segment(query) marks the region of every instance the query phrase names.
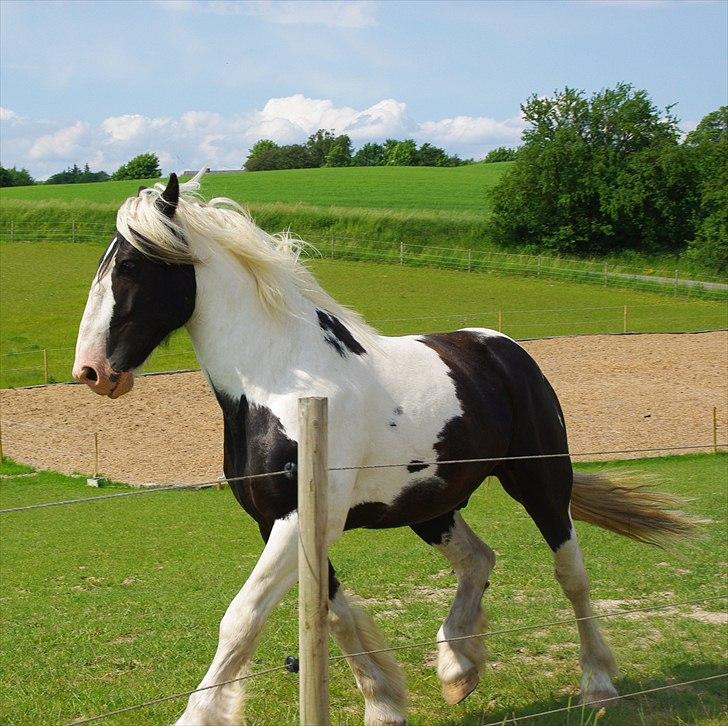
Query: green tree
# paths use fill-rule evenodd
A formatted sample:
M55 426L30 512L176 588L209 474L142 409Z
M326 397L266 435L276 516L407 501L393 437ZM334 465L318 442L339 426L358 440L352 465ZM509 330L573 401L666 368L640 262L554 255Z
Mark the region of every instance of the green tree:
M25 168L17 169L16 167L8 168L0 166L0 187L24 186L33 185L36 183L32 176L30 174Z
M698 207L695 237L690 241L689 255L704 265L721 272L728 272L728 106L722 106L702 119L694 131L687 136L685 145L692 155L697 166L700 186L700 203Z
M392 166L412 166L415 160L417 149L416 144L414 140L408 139L401 141L396 141L392 144L388 143L393 140L385 140L385 164Z
M332 148L337 138L333 130L318 129L315 133L309 136L306 143L306 147L314 166L321 167L325 165L326 159Z
M500 146L488 152L484 158L482 163L491 163L509 161L515 160L517 152L517 149L509 148L510 147Z
M681 250L692 235L695 199L695 167L680 147L677 121L669 109L657 110L646 92L620 83L615 88L603 90L587 98L584 92L568 88L548 98L530 97L521 108L528 127L523 134L523 141L513 165L493 191L492 233L496 241L506 245L523 245L569 252L603 252L627 248L646 251Z
M112 179L116 180L135 179L144 179L157 178L161 176L161 172L158 155L151 153L143 153L133 158L129 161L118 168L112 175Z
M87 162L82 170L75 164L67 169L52 175L44 182L47 184L61 184L80 183L97 182L109 180L110 176L104 171L92 172Z
M384 164L385 158L384 148L382 144L370 142L363 145L352 157L352 164L355 166L380 166Z
M352 147L350 138L346 135L342 135L337 137L326 156L325 162L325 166L330 167L341 167L350 166L352 162Z
M265 159L273 158L276 155L271 153L280 147L276 143L268 139L261 139L254 144L250 150L247 158L243 165L243 169L250 171L256 171L271 167L266 166L269 162Z
M413 164L417 166L447 166L449 158L444 150L429 143L424 143L416 151L413 158Z

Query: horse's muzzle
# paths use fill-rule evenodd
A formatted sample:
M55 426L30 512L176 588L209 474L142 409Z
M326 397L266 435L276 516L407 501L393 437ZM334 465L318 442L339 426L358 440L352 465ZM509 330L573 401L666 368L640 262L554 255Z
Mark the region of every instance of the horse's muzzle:
M132 371L116 372L112 370L106 361L92 362L83 362L74 366L73 375L76 380L89 386L95 393L115 399L129 392L134 384L134 376Z

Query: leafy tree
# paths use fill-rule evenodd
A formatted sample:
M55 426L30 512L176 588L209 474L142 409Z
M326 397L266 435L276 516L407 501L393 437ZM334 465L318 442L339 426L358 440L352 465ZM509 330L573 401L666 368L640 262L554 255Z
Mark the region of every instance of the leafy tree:
M306 143L306 147L314 166L321 167L325 165L327 157L338 138L335 134L333 130L318 129L315 133L309 136Z
M429 143L424 143L416 151L413 158L414 165L419 166L447 166L449 158L443 149L436 147Z
M363 145L352 157L352 164L355 166L379 166L385 164L385 154L383 145L371 142Z
M262 171L283 169L308 168L315 166L306 147L299 144L281 146L275 145L266 147L249 156L245 163L245 170L250 171Z
M350 139L347 135L342 135L337 137L326 156L325 162L325 166L330 167L341 167L350 166L352 161L352 147Z
M646 92L620 83L614 89L606 89L587 98L583 92L567 88L549 98L530 97L521 109L528 126L513 166L492 192L493 204L492 230L495 240L505 245L524 245L573 252L602 252L625 248L652 251L681 249L690 238L695 200L695 166L680 148L677 121L668 108L662 113L651 102Z
M707 266L720 272L728 272L728 106L722 106L702 119L694 131L686 137L685 146L691 153L697 166L700 186L700 200L697 217L695 238L691 240L689 251L690 256Z
M515 160L517 152L517 149L509 148L510 147L500 146L488 152L488 154L483 158L483 163L491 163L509 161Z
M385 150L386 156L385 164L393 166L408 166L413 165L416 157L417 148L414 140L408 139L401 141L395 141L394 144L389 144L390 140L385 141Z
M255 143L250 150L247 158L242 167L248 171L252 171L261 170L261 168L269 168L266 161L262 161L276 149L280 148L276 143L268 139L261 139Z
M151 153L144 153L135 157L118 168L112 175L113 180L157 178L161 176L161 172L158 155Z
M63 171L50 176L45 183L48 184L60 184L81 183L105 181L111 178L105 171L93 172L90 169L88 164L85 164L82 171L75 163L73 166Z
M15 167L7 168L0 166L0 187L26 186L35 184L35 181L28 171L24 167L19 170Z

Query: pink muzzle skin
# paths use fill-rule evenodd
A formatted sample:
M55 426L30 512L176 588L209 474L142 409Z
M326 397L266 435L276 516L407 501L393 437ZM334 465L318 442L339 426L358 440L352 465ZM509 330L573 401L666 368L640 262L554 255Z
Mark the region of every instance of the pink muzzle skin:
M73 372L73 377L80 382L85 383L98 395L107 396L112 399L116 399L129 392L134 384L134 375L132 371L128 371L119 373L112 370L107 359L93 360L77 359Z

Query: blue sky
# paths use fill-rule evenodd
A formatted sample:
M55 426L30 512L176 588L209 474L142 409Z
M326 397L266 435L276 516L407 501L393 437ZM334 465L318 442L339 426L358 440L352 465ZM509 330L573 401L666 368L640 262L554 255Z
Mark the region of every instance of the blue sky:
M517 144L522 128L518 105L533 92L543 96L567 85L591 92L624 80L647 90L660 108L674 102L686 129L726 101L728 2L614 0L513 2L236 2L196 0L63 2L1 0L1 155L2 164L24 166L41 178L74 162L111 171L132 155L148 150L158 151L165 171L199 166L240 167L250 145L263 135L284 143L300 141L319 126L349 133L356 145L391 135L429 141L465 156L479 157L495 146Z

